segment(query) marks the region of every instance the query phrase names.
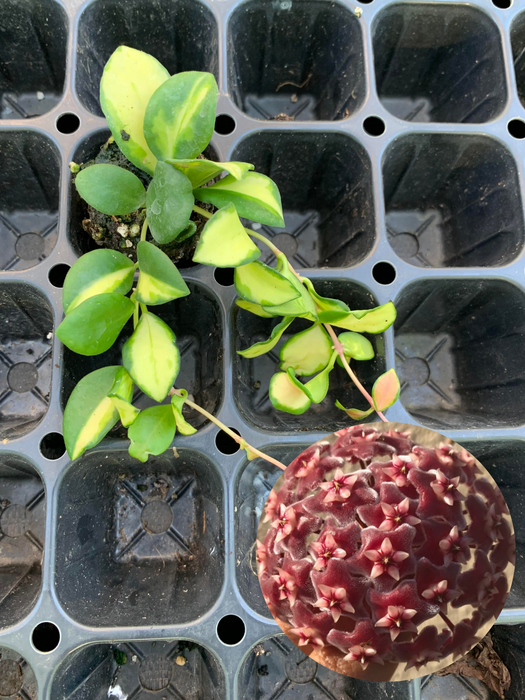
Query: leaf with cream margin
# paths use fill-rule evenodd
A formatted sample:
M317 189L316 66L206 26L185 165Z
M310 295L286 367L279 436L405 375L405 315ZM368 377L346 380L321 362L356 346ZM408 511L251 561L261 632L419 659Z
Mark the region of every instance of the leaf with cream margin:
M151 97L158 87L170 77L168 72L153 56L126 46L119 46L111 56L105 66L100 83L100 99L101 107L117 145L126 158L139 168L153 176L157 160L147 144L144 132L144 116Z
M259 249L250 238L241 222L233 204L228 204L214 213L204 226L193 257L194 262L223 268L228 267L238 267L252 262L260 257L261 253Z
M255 261L236 268L234 274L235 289L241 298L254 304L268 307L290 301L300 296L293 284L274 269L259 261Z
M196 429L187 422L183 416L182 412L183 406L188 397L188 392L183 389L179 389L181 396L176 395L172 395L171 404L176 424L177 430L183 435L191 435L196 433Z
M117 251L106 249L99 249L84 254L75 262L66 275L63 288L62 299L64 310L66 315L89 298L101 294L113 292L125 295L132 289L135 266L128 257Z
M281 411L296 415L300 415L307 411L311 404L310 400L303 390L297 387L286 372L278 372L271 377L269 388L269 397L271 402L274 407Z
M296 299L271 307L273 308L265 307L263 309L273 316L291 316L304 318L316 322L318 319L316 306L312 297L309 291L297 276L290 268L287 258L282 254L278 254L276 270L290 282L295 288L299 295Z
M191 182L193 187L197 188L213 179L225 171L237 180L242 180L250 170L255 169L252 164L241 162L218 162L197 158L195 159L166 159L166 162L171 164L186 175Z
M372 389L372 398L374 402L375 409L378 411L383 411L395 403L399 397L400 391L400 382L394 369L390 369L376 380Z
M117 422L119 418L119 414L111 399L108 395L115 383L117 377L122 369L122 366L108 366L94 371L82 378L73 390L70 396L64 411L63 424L63 435L68 454L73 461L82 455L84 451L97 445ZM119 393L123 400L131 401L133 390L133 383L131 379L122 382Z
M349 331L341 334L338 337L339 341L343 344L344 354L347 360L352 359L363 361L369 360L374 358L375 354L373 347L370 341L361 334ZM343 366L340 356L338 356L337 363L341 366Z
M395 321L397 313L394 304L390 301L383 305L369 310L354 310L346 317L333 322L336 327L343 328L351 331L360 332L367 332L373 334L381 333L391 326Z
M333 352L331 340L324 328L318 324L314 324L309 328L294 335L285 342L280 351L280 369L286 371L289 367L293 368L297 376L310 376L324 369L330 361Z
M133 423L141 410L133 406L128 398L130 393L129 390L130 383L133 390L133 383L131 378L125 368L121 367L115 378L114 384L108 394L108 396L118 411L121 422L124 427L128 427Z
M195 189L194 194L196 199L201 202L210 203L219 208L223 207L228 204L233 204L241 217L263 224L276 227L284 227L284 221L280 193L275 183L265 175L255 172L248 172L243 179L237 180L234 176L229 175L208 187Z
M168 449L174 439L176 426L171 404L150 407L143 410L128 430L128 436L131 442L129 449L130 455L142 462L146 462L149 455L160 455Z
M56 330L56 335L68 348L81 355L92 356L101 354L107 350L113 345L124 326L133 313L135 304L128 298L115 292L96 295L88 298L68 313Z
M335 403L337 408L346 412L348 416L354 420L360 420L365 418L369 416L375 409L372 407L365 411L358 409L352 408L346 409L337 399Z
M141 390L156 401L161 402L165 399L177 376L180 368L180 356L174 332L156 315L147 312L143 313L133 334L123 346L122 355L124 366L135 383Z
M295 319L292 317L284 317L273 329L269 338L266 340L256 343L245 350L237 351L238 354L246 358L251 359L265 354L275 347L284 332Z
M192 159L202 153L211 139L215 124L218 87L215 78L212 73L193 71L177 73L160 85L152 95L146 108L144 120L144 135L150 149L159 160L176 159Z
M176 266L167 255L156 246L146 241L140 241L137 246L137 256L140 273L135 295L138 302L148 305L160 305L181 297L189 295L190 291Z
M242 309L246 310L255 315L265 318L271 318L273 315L265 311L261 305L241 299L236 299L235 301L236 305Z
M316 306L318 319L323 323L333 323L338 320L346 318L351 311L349 307L343 302L339 300L320 296L316 291L312 283L308 278L302 277L302 281L306 286L312 297Z

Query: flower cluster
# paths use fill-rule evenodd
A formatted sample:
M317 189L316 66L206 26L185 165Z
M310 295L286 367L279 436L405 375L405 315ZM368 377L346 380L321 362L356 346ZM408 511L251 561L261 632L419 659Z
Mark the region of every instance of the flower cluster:
M478 641L478 631L500 613L508 593L507 565L515 559L515 543L507 508L497 486L466 450L456 451L447 443L431 449L414 443L407 432L379 432L372 426L356 426L336 433L335 440L320 441L301 454L286 470L278 491L272 491L266 505L264 541L257 544L258 571L262 590L269 608L295 643L307 653L321 650L325 659L330 655L357 677L374 677L373 665L405 664L405 669L422 669L428 663L462 655Z

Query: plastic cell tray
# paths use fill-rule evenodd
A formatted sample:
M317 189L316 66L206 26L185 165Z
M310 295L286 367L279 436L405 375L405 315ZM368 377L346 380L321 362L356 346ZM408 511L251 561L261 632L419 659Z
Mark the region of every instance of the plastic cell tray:
M332 2L328 0L0 0L0 697L35 700L146 700L153 698L196 700L313 700L494 698L481 684L454 676L393 684L364 683L328 672L297 652L269 616L255 574L254 542L257 522L278 470L260 460L249 462L209 424L189 414L199 433L174 440L176 449L143 464L130 459L118 428L97 448L72 464L64 452L60 434L63 408L76 381L93 369L117 361L129 327L113 349L96 358L82 358L66 351L53 334L62 317L61 288L67 268L94 245L82 229L83 206L70 182L69 162L91 159L109 135L98 101L99 80L106 60L119 44L153 53L170 71L205 70L215 73L220 90L217 128L209 152L221 160L247 160L276 181L282 193L286 228L261 228L326 295L339 297L358 309L394 300L399 311L395 327L373 338L377 358L356 368L367 387L384 368L396 367L402 381L401 400L387 412L391 420L422 425L447 434L478 456L501 486L514 520L518 551L514 586L494 632L494 644L514 676L508 698L523 698L525 591L524 471L525 455L525 229L524 225L525 11L517 0ZM183 268L192 296L162 307L160 314L177 334L183 357L179 384L252 444L288 463L308 444L349 423L333 402L361 405L359 396L336 366L328 399L300 418L272 410L267 383L277 364L278 352L247 362L235 351L268 335L272 324L238 310L230 272L197 265Z

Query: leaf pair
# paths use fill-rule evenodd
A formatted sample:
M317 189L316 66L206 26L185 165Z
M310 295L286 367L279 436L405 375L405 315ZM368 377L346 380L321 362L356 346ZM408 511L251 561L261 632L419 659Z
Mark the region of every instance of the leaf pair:
M134 303L125 296L132 288L135 266L124 254L114 251L100 249L84 255L72 266L65 279L63 291L63 303L66 317L57 329L57 336L68 347L79 354L91 356L101 354L111 347L135 309ZM135 296L138 302L151 305L158 305L189 294L189 290L177 269L168 257L154 245L141 241L137 246L140 274Z
M130 455L145 463L150 455L160 455L169 447L175 436L176 430L185 435L191 435L197 431L182 417L182 407L188 395L185 390L180 390L181 396L173 395L170 405L155 406L144 410L127 432L131 442L129 449Z

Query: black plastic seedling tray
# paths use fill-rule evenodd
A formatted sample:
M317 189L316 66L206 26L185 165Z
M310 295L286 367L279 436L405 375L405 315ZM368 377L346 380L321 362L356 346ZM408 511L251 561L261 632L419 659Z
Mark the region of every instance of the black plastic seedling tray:
M175 439L178 457L170 451L144 465L130 458L118 431L73 465L67 457L60 434L63 408L75 383L91 370L119 359L118 346L99 358L82 358L66 351L53 334L62 317L61 286L69 265L94 245L80 227L84 209L71 182L68 162L91 159L109 135L97 100L99 80L107 58L120 43L153 53L170 71L207 70L216 74L220 89L219 118L212 146L219 159L247 160L276 181L282 191L286 229L263 229L314 280L319 291L361 309L393 299L399 309L396 327L374 338L377 359L358 368L367 387L382 369L396 366L403 384L400 402L388 411L389 419L434 428L469 448L500 484L513 516L518 548L514 586L494 633L494 644L514 676L507 698L523 698L524 631L525 615L525 257L524 253L525 17L518 0L425 1L231 0L0 0L0 696L25 700L270 699L346 700L494 698L482 685L453 676L393 684L364 683L329 672L300 654L279 631L264 603L254 571L253 546L259 515L278 470L260 460L248 463L214 427L189 416L200 429L194 437ZM346 415L333 407L336 396L345 404L361 405L343 373L335 371L329 398L300 418L272 410L267 391L277 354L246 362L235 351L269 334L267 320L246 315L235 307L231 273L197 265L183 269L192 296L163 307L163 318L175 329L183 355L179 384L253 444L287 462L319 437L347 425Z

